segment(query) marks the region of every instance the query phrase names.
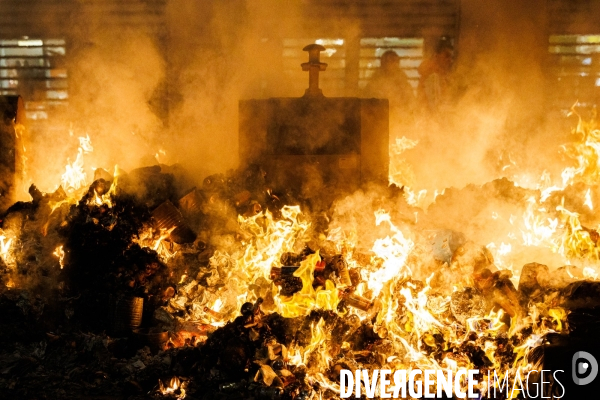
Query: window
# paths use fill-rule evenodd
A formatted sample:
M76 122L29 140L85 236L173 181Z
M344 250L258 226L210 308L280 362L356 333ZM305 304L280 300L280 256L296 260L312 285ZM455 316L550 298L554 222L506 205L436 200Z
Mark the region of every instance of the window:
M406 74L412 87L416 90L419 78L418 68L423 59L423 52L424 38L408 38L386 37L384 38L364 38L360 40L359 83L359 88L364 88L375 71L380 65L380 58L382 54L389 50L395 51L400 58L400 65Z
M551 55L551 69L552 79L558 84L553 86L555 98L555 105L562 110L568 110L577 101L584 107L591 107L599 102L600 98L600 35L552 35L549 39L549 51Z
M345 88L346 51L344 39L334 38L324 39L307 38L303 39L283 39L283 63L284 71L295 91L300 91L299 95L303 94L305 89L308 88L308 73L301 70L301 64L308 61L308 53L301 50L307 45L313 43L319 44L325 47L325 51L321 52L321 61L328 64L326 71L320 74L320 81L319 85L322 90L324 95L328 97L343 96Z
M48 119L48 114L53 108L66 106L68 100L67 81L67 72L64 66L65 46L65 40L59 39L31 39L26 37L22 39L0 40L0 95L21 95L25 102L26 115L29 120L41 120Z

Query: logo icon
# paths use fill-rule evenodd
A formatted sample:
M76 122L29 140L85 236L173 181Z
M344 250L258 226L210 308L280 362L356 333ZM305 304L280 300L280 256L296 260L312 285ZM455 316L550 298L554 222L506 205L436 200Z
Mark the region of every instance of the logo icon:
M572 358L572 377L575 384L580 385L586 385L592 382L596 377L598 373L598 362L592 354L584 351L577 351Z

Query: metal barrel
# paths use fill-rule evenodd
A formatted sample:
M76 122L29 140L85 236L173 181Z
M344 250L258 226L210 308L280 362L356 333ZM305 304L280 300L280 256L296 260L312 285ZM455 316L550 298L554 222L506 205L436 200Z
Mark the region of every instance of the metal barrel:
M157 332L150 332L146 329L139 329L134 332L137 339L141 344L147 346L154 352L164 350L169 339L169 334L167 331Z
M141 325L143 308L143 298L130 296L117 296L111 295L109 299L109 321L110 329L115 333L129 333Z
M156 226L160 229L170 229L175 228L171 233L171 239L175 242L180 244L193 242L196 238L196 234L187 226L181 213L170 201L166 201L156 208L152 213L152 215L156 223Z

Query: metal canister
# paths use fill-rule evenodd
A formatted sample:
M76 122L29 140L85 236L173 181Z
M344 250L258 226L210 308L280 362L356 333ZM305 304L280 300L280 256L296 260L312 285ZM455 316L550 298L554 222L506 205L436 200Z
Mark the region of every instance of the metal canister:
M202 204L204 200L199 192L195 188L179 200L179 207L184 214L189 215L200 213L202 210Z
M372 307L373 303L369 300L361 296L357 295L353 293L349 293L342 296L343 300L344 299L348 306L354 307L363 311L368 311Z
M152 211L152 215L155 221L157 228L166 230L173 229L170 235L173 241L180 244L193 242L196 238L196 234L187 226L181 213L170 201L166 201Z
M348 268L347 262L342 255L337 255L333 257L332 262L334 263L334 267L339 277L341 283L345 286L352 286L352 283Z
M135 335L140 343L148 346L151 350L156 352L160 350L164 350L167 342L169 338L169 334L167 331L155 332L150 332L145 329L140 329L135 331Z
M114 333L121 334L129 333L136 329L141 325L143 308L143 298L131 296L117 296L111 295L109 299L109 324L110 328Z

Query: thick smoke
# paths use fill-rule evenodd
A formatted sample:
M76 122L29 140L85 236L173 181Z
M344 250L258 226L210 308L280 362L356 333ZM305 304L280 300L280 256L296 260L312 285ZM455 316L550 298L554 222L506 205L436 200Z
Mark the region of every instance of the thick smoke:
M117 35L106 32L99 34L99 39L77 52L72 67L77 74L70 80L74 82L70 91L75 99L75 103L71 109L74 126L92 136L96 154L100 157L95 159L99 166L109 166L117 164L126 169L144 165L144 157L153 156L159 149L158 136L164 128L160 119L151 106L151 102L165 75L164 59L155 45L149 38L134 31L124 31Z
M65 169L65 163L75 161L78 151L79 137L90 137L93 151L85 153L83 159L88 185L93 178L93 168L101 167L111 170L116 165L126 170L149 164L155 164L154 156L161 148L162 136L165 130L161 116L163 105L157 100L163 95L166 66L165 56L156 35L144 29L110 23L110 16L104 8L82 7L70 8L67 21L64 14L50 14L40 22L41 30L49 32L41 37L62 37L67 39L65 63L55 67L68 69L68 109L49 112L51 119L47 127L40 128L38 123L26 143L27 169L26 180L39 186L42 190L51 191L56 188Z
M482 183L501 176L511 176L524 169L534 172L539 177L544 169L550 170L556 163L558 144L566 140L564 126L556 126L560 116L552 106L544 65L547 61L548 41L543 2L520 2L512 1L482 6L480 2L468 1L461 3L460 26L455 48L455 62L451 80L453 98L447 110L431 118L422 115L413 131L406 134L410 139L419 139L419 144L412 150L407 151L406 156L415 168L417 186L431 190L453 186L462 187L469 183Z
M281 42L285 38L303 38L321 36L355 38L364 35L357 20L328 21L319 33L314 31L314 23L305 17L306 2L281 2L273 0L224 2L169 0L164 9L166 27L159 33L140 28L107 26L107 18L83 6L73 10L67 30L77 45L69 48L69 112L61 117L64 127L72 127L73 137L69 136L68 129L34 138L29 154L31 179L48 191L55 186L69 156L73 162L77 148L77 136L90 135L95 150L85 158L86 167L103 167L109 169L118 164L125 170L154 163L156 153L160 162L182 164L200 179L210 173L221 172L238 166L238 103L239 99L292 96L301 97L297 82L290 82L283 71ZM462 1L460 9L460 26L455 41L455 63L452 77L453 97L448 109L432 116L418 104L411 110L412 118L390 121L391 143L403 136L419 142L414 148L404 152L405 181L416 189L440 190L450 186L462 187L469 183L483 183L499 176L517 174L517 168L542 171L555 165L557 144L564 142L568 130L549 117L549 91L543 67L548 43L543 1L525 3L514 1L483 7L476 1ZM397 18L382 12L380 20ZM436 38L428 37L428 43L434 43Z
M168 51L170 66L168 82L173 91L170 104L171 108L169 122L170 142L167 146L172 154L176 154L176 160L200 175L223 171L237 166L238 100L246 98L299 95L288 90L281 66L280 27L279 23L281 16L290 24L285 28L298 32L302 32L293 26L296 22L293 17L298 15L293 5L276 1L246 2L190 2L174 0L168 4L167 11L173 46Z

